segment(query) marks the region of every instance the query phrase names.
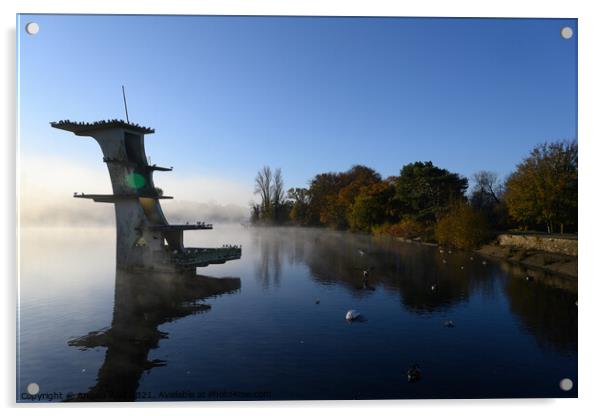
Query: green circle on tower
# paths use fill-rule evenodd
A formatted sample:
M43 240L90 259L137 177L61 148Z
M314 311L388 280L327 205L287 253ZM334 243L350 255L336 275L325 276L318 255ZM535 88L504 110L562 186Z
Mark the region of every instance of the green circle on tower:
M126 176L126 184L130 187L135 189L139 189L144 187L146 183L146 180L143 175L142 175L138 173L131 173Z

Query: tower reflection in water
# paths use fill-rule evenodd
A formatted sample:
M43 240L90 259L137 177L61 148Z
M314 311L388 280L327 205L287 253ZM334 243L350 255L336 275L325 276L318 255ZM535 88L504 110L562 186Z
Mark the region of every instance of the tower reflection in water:
M111 327L102 330L91 332L86 335L69 340L68 344L83 350L100 347L107 348L104 361L98 372L96 385L90 388L88 392L78 394L69 399L75 401L134 401L142 373L153 368L167 365L164 360L148 360L149 350L157 348L160 340L167 337L167 333L158 330L159 325L187 316L208 311L212 306L201 302L205 298L234 292L240 289L240 278L217 278L168 273L133 273L118 269L116 273L114 310Z

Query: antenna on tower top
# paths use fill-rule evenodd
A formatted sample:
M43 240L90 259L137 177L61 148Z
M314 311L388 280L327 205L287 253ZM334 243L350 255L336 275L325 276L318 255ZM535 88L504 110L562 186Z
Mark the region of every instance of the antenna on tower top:
M125 109L126 119L129 124L129 118L127 104L126 98L124 85L122 85L122 91L124 103Z

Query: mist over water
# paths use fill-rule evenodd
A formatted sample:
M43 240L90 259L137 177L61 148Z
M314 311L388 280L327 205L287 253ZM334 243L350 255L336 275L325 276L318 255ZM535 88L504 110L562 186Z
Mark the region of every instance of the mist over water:
M61 198L53 197L46 200L24 205L24 209L21 216L21 223L28 227L46 227L50 226L57 227L84 226L114 226L114 207L109 204L92 204L88 200L76 205L72 204L72 196L66 197ZM165 213L170 222L176 223L195 222L201 220L211 223L244 223L248 221L248 208L233 204L223 205L212 203L201 203L189 201L166 201L165 204Z
M56 226L60 227L79 226L114 226L114 207L110 204L95 204L90 201L73 201L73 191L91 193L112 194L111 182L101 158L97 164L88 165L68 159L54 156L30 154L21 158L19 200L20 224L32 227ZM248 202L253 196L253 192L248 185L219 178L180 173L176 171L155 175L155 184L164 191L165 195L174 196L175 200L164 200L162 204L168 219L173 222L197 221L238 223L247 221L249 216ZM37 174L39 165L45 167L44 178Z
M194 247L242 244L242 259L196 270L199 275L240 278L221 281L199 279L198 283L174 282L165 277L132 275L115 271L115 232L112 227L21 228L21 258L17 400L29 401L21 396L30 382L40 384L40 393L82 394L87 399L153 400L348 399L491 397L575 397L577 393L577 286L574 280L527 271L518 267L484 260L471 253L441 251L436 248L332 231L296 228L247 228L231 224L216 224L213 231L185 232L185 244ZM422 368L422 380L408 384L406 372L414 362ZM363 319L350 323L344 319L348 309L359 310ZM559 380L569 377L576 383L571 392L559 389ZM454 327L443 325L452 319Z

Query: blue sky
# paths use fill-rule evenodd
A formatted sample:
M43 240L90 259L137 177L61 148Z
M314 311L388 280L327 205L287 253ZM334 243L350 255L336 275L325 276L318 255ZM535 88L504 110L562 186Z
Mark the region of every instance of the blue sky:
M316 18L302 17L275 17L22 15L19 21L20 103L21 154L46 155L104 169L96 143L50 128L47 122L62 119L86 121L124 117L120 85L125 84L131 121L157 129L145 142L153 162L173 167L182 174L217 177L251 187L256 171L265 164L282 168L287 186L304 186L318 172L347 170L353 164L367 164L386 176L397 174L404 164L423 159L467 176L486 168L505 177L535 144L548 140L577 138L577 20L569 19ZM22 31L29 20L38 22L41 30L33 37ZM570 26L576 35L567 41L559 35L563 26Z

